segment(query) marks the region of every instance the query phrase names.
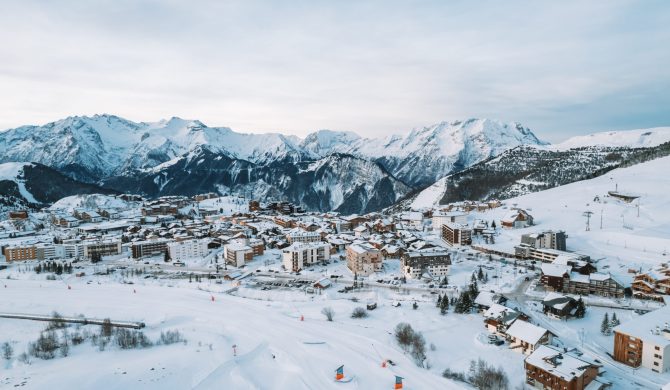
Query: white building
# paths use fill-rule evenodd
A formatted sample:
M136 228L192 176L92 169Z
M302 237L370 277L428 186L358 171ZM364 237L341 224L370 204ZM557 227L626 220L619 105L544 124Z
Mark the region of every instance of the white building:
M432 219L432 224L433 230L437 230L441 229L441 226L448 223L467 224L467 214L460 212L434 212Z
M666 306L650 313L637 317L614 328L614 359L628 365L635 367L643 366L659 374L670 370L670 306Z
M330 245L327 243L316 242L312 243L295 243L283 249L283 255L282 259L284 268L290 271L295 272L299 271L305 267L325 261L330 258Z
M186 260L204 258L209 253L207 240L189 240L185 241L172 242L168 243L168 249L170 257L173 261L178 261L182 262Z
M300 243L317 242L321 241L321 237L320 233L316 232L310 232L296 229L292 231L287 235L287 239L290 244L296 243Z

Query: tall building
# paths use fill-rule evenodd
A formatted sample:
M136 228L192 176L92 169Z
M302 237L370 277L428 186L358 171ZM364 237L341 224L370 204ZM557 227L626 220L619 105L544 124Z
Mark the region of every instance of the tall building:
M403 274L408 278L413 279L418 279L425 273L427 273L433 277L439 278L447 275L451 264L450 255L446 251L424 252L415 251L413 252L408 252L402 255L401 260Z
M670 370L670 305L633 319L614 328L614 345L613 356L615 360L633 367L645 367L657 373L662 373Z
M346 250L347 266L353 273L365 276L381 270L382 268L382 257L380 251L375 248L371 245L366 243L357 243L349 245Z
M472 241L472 230L466 225L455 223L447 223L442 225L442 239L451 246L455 246L470 245Z
M167 244L168 251L172 260L182 262L185 260L196 259L201 259L208 255L209 252L207 240L187 240L185 241L171 242Z
M294 272L301 271L304 267L312 265L328 260L330 257L330 244L317 242L315 243L295 243L283 249L282 254L283 265L285 269Z

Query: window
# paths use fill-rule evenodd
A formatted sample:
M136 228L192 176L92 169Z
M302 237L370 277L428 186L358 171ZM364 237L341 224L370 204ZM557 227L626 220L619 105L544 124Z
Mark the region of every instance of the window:
M660 347L658 346L653 347L656 349L654 350L658 350L656 351L660 350Z
M660 364L657 362L653 362L654 367L655 366L658 366Z

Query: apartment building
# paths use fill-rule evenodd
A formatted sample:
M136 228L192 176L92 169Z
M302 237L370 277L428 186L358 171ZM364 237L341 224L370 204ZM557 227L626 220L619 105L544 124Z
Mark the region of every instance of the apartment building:
M361 275L366 276L379 271L382 269L382 259L381 252L370 244L364 243L356 243L348 246L346 251L347 265L351 272Z
M83 257L90 259L94 257L94 255L98 255L101 257L106 256L117 255L121 253L122 249L122 245L120 240L112 240L108 241L85 242L81 244L83 251Z
M147 241L140 241L132 243L131 248L132 258L136 259L140 259L146 257L150 257L160 255L165 253L168 249L168 240L149 240Z
M455 223L450 222L442 225L442 238L445 242L451 246L457 246L470 245L472 242L472 230L466 225Z
M290 244L296 243L300 243L317 242L321 241L321 237L320 233L301 230L295 230L287 234L287 239Z
M184 240L186 241L168 242L167 247L172 261L177 261L182 262L186 260L197 259L201 259L209 254L208 244L207 240Z
M670 305L633 319L614 328L614 341L613 356L615 360L633 367L645 367L657 373L662 373L670 370Z
M329 260L330 258L330 245L327 243L315 242L317 243L295 243L287 247L282 250L282 262L285 269L296 273L306 267Z
M416 251L404 253L401 257L401 262L403 274L408 278L413 279L421 278L422 275L427 274L434 278L440 278L448 274L451 263L451 259L449 253L445 251L426 252Z
M253 249L249 246L244 243L235 242L229 244L225 246L225 251L226 263L232 265L236 267L240 267L253 259Z
M35 245L17 245L15 246L8 246L4 248L3 253L7 262L16 261L22 261L33 260L37 259L37 251Z
M523 234L521 237L521 244L526 244L533 248L539 249L542 248L552 249L564 251L566 250L566 235L564 231L558 231L548 230L538 233L533 233Z

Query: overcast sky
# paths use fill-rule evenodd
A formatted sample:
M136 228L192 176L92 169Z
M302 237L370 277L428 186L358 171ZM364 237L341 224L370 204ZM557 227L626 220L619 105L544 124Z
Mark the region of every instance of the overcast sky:
M114 114L136 121L153 121L174 116L200 120L211 126L228 126L243 132L281 131L302 136L317 129L351 130L368 137L401 132L442 121L480 117L522 122L542 138L555 142L572 135L596 131L670 125L670 2L666 1L424 1L151 1L129 0L91 1L19 1L3 1L0 21L0 130L25 124L41 124L71 115Z

